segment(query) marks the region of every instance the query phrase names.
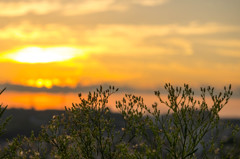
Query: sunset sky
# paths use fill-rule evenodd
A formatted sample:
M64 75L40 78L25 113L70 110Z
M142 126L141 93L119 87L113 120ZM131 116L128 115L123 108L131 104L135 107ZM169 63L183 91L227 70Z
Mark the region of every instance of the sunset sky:
M231 83L236 94L240 99L240 0L235 0L116 0L0 0L0 63L1 73L0 84L1 88L7 85L11 91L35 90L33 92L44 91L48 92L55 87L72 90L76 88L96 86L100 84L112 84L120 87L154 91L166 82L170 82L176 85L187 83L196 88L205 85L210 85L220 88Z

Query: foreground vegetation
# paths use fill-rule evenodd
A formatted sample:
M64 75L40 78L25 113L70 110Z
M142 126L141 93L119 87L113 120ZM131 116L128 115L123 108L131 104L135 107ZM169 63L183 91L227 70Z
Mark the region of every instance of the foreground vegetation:
M30 137L19 136L10 141L5 148L1 149L0 158L72 158L93 158L111 159L120 158L161 158L240 158L240 131L239 126L219 121L219 113L223 107L227 104L232 94L231 87L224 87L223 92L215 93L213 87L201 88L201 100L196 100L192 89L187 84L182 87L174 87L170 84L166 84L164 87L168 94L167 100L162 100L160 91L154 92L161 104L154 103L151 108L146 106L142 97L126 94L121 101L116 101L116 107L121 115L123 123L120 128L116 125L108 106L107 105L109 97L118 90L111 86L105 90L101 87L94 92L88 94L87 100L79 94L80 103L73 103L72 108L66 108L63 114L54 116L47 125L43 126L39 134L35 136L34 132ZM0 122L0 136L4 130L9 118ZM160 108L163 104L169 108L167 114L162 114ZM206 101L207 94L212 98L211 107ZM1 105L0 118L6 109Z

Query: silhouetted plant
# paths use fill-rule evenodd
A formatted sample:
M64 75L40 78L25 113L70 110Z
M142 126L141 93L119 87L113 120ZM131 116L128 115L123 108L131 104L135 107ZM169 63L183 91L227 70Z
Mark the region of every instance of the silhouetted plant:
M164 157L175 158L191 158L195 157L201 142L203 142L203 138L209 131L217 126L219 121L219 112L227 103L232 93L230 85L228 90L225 88L223 93L214 94L214 88L210 87L206 89L201 87L201 100L195 100L193 91L188 85L184 85L184 88L178 87L174 88L171 84L166 84L165 87L168 93L168 99L169 100L165 101L161 98L159 90L154 93L159 99L161 103L165 105L169 108L168 113L164 116L160 114L160 110L157 104L153 104L153 112L149 108L149 113L153 116L153 120L150 123L150 128L153 133L153 139L149 142L152 147L155 151L154 156L158 155L160 158L165 152L166 156ZM209 107L206 101L206 93L207 91L213 101L213 105Z
M211 158L216 157L223 158L240 157L239 151L233 147L226 147L229 140L219 140L218 131L227 126L220 126L219 119L219 113L223 107L227 104L232 94L231 85L218 94L214 93L214 88L210 87L206 88L201 88L201 100L194 99L194 92L187 84L182 87L174 87L170 84L166 84L164 88L168 92L167 100L163 100L159 91L154 92L158 98L161 105L153 104L151 108L146 106L142 97L135 96L131 94L126 94L121 101L116 101L116 107L121 115L124 123L121 128L117 128L116 122L112 117L108 105L107 107L109 97L118 90L111 86L105 90L101 87L92 93L90 91L86 99L79 94L80 103L73 103L72 108L65 108L65 114L54 116L48 125L42 127L41 132L36 137L33 132L31 137L19 137L10 142L8 146L2 154L3 158L80 158L100 158L104 159L127 158L131 159L152 158ZM236 141L240 131L238 127L232 126L229 130L234 134L231 135L235 147L240 145ZM162 105L168 106L168 110L167 114L162 114L160 110ZM207 103L206 98L207 92L212 100L212 106Z
M7 124L11 118L12 117L5 118L7 119L2 119L3 113L6 111L7 107L8 106L3 106L3 104L0 104L0 136L4 133L5 129L5 128ZM0 96L6 89L5 87L4 89L0 91Z

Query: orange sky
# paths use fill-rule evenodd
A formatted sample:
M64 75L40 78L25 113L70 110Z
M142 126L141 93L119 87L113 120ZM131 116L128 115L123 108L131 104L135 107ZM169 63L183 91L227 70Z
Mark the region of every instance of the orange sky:
M9 85L40 88L45 87L50 90L53 86L75 88L79 86L93 86L101 84L113 84L119 87L126 87L138 89L153 90L167 82L179 85L187 83L194 87L205 85L211 85L219 88L232 83L235 93L240 95L240 16L240 0L232 0L230 4L227 0L217 0L207 1L197 0L193 1L187 0L112 0L81 0L77 1L71 0L44 0L40 1L36 0L29 1L25 0L1 0L0 5L0 65L1 71L0 86Z

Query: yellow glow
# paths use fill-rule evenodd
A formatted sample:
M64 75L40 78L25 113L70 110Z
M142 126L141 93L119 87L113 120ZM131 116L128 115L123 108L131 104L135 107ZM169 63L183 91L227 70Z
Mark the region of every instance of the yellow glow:
M36 86L40 88L41 87L43 86L44 82L42 79L38 79L36 82Z
M63 47L45 48L33 47L30 47L19 50L18 52L17 52L10 55L8 56L12 59L19 62L26 63L45 63L52 62L63 61L68 60L72 58L77 54L82 54L82 50L77 49L69 47Z
M36 80L31 79L27 81L29 82L27 84L30 86L41 88L41 87L52 88L52 87L54 84L54 80L46 79L42 79L40 78Z
M44 82L46 87L49 88L53 87L51 86L53 85L51 80L45 80L45 82Z

